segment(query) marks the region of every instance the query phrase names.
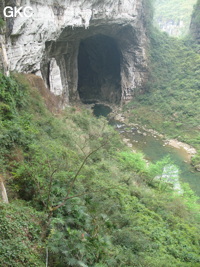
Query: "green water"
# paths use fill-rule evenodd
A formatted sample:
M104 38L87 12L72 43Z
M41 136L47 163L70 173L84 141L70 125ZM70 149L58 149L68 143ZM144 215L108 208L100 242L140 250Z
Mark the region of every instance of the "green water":
M160 138L156 136L156 137L151 133L145 131L139 127L132 128L127 126L120 123L114 122L109 123L114 126L120 133L124 138L129 139L133 149L140 151L144 154L146 159L152 162L156 162L156 161L160 160L168 155L174 164L178 167L179 171L180 179L183 182L187 182L196 194L200 197L200 172L195 171L191 164L190 166L188 153L182 148L178 149L167 145L164 145L164 141ZM100 116L106 116L110 113L111 109L103 104L95 104L93 108L93 112L95 116L99 117Z
M101 104L95 104L93 108L92 107L93 111L93 114L97 117L98 117L102 116L107 117L110 112L112 111L111 108L105 105Z
M124 138L131 140L129 142L133 145L133 149L139 150L144 154L146 159L152 162L157 161L168 155L169 155L173 163L179 168L180 172L180 181L189 183L194 192L200 197L200 172L195 171L193 167L189 164L189 160L187 152L183 148L179 149L168 146L163 146L164 142L159 137L155 137L150 133L144 131L144 130L137 128L128 128L125 126L118 124L116 128ZM140 132L142 133L138 133L138 129Z

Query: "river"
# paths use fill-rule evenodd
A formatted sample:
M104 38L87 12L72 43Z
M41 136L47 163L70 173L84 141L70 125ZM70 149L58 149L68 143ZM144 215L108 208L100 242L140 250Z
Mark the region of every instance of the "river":
M190 163L190 157L187 151L183 148L179 148L171 147L170 145L166 145L163 139L157 135L145 130L141 127L137 125L138 126L128 126L120 122L112 121L111 123L120 134L132 148L134 150L142 152L144 155L145 159L151 162L156 162L167 156L169 156L174 165L178 166L179 172L179 179L183 182L187 182L199 198L200 196L200 173L193 168ZM98 116L103 116L107 117L108 114L112 111L109 107L102 104L95 104L93 108L93 112L95 116L100 117Z
M153 162L160 160L168 155L174 164L178 167L179 171L180 180L183 182L187 182L196 194L200 197L200 172L195 171L193 167L190 164L189 156L187 152L184 148L175 148L165 144L162 138L142 129L138 126L134 127L129 127L123 124L119 123L115 123L114 127L115 127L122 137L126 139L129 144L134 150L142 152L147 160Z

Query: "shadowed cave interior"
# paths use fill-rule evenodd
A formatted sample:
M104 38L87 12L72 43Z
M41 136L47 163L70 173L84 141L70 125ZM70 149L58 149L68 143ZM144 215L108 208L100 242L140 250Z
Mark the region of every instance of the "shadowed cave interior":
M80 42L78 57L78 90L80 98L83 103L88 104L100 102L105 102L110 103L119 104L121 99L121 90L120 67L120 53L118 49L116 41L112 38L104 35L94 35L96 36L89 37L85 39Z

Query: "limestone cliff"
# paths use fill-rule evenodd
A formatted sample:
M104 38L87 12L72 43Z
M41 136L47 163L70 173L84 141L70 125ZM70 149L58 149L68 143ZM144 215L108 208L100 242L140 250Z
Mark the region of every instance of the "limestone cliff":
M200 0L198 0L196 5L194 7L194 11L193 13L190 27L190 31L192 35L199 44L200 44Z
M33 73L43 77L46 84L54 94L63 96L65 103L80 99L85 103L101 101L105 102L118 103L131 99L134 95L136 90L141 89L147 78L147 60L146 49L147 45L145 9L145 5L147 1L141 0L69 0L8 0L5 5L18 6L30 6L33 10L33 14L30 18L20 17L6 19L7 30L6 31L6 48L9 66L9 70L18 72Z
M180 20L166 19L161 18L163 17L158 17L155 22L156 23L156 27L157 25L161 31L167 32L170 36L174 36L177 37L183 35L183 32L185 32L186 26L184 22L185 21Z

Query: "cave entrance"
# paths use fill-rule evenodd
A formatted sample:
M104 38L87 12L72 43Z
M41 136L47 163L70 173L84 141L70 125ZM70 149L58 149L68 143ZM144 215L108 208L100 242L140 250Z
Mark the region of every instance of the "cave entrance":
M101 102L106 102L110 103L119 104L121 99L121 89L120 66L120 53L116 42L113 38L103 35L94 35L96 36L89 37L81 41L79 46L78 61L78 88L79 96L82 102L86 104Z

